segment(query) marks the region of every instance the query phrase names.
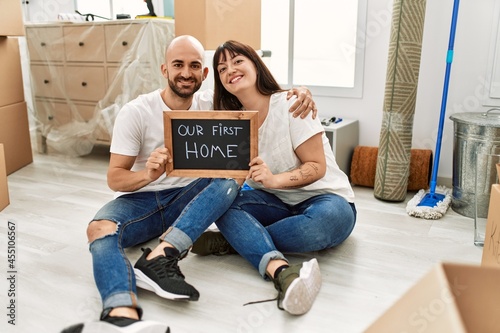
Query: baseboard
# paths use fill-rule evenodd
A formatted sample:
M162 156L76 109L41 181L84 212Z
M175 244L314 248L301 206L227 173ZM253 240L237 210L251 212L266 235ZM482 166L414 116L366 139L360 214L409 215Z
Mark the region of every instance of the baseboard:
M437 185L441 185L446 187L448 188L452 188L453 186L452 178L444 177L437 177Z

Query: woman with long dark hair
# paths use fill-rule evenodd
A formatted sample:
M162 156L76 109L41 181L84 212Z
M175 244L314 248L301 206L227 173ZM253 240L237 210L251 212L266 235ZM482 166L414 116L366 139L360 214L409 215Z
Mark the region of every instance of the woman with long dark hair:
M241 191L228 211L216 223L221 233L206 232L194 246L192 252L200 254L218 254L211 245L227 241L233 249L249 261L265 279L272 279L278 292L278 307L294 315L306 313L310 309L321 286L321 276L317 260L313 259L298 265L290 265L282 253L313 252L333 247L343 242L352 232L356 219L356 211L354 203L354 194L347 176L338 166L320 121L309 117L302 119L293 117L288 110L294 99L287 100L285 91L279 85L256 51L247 45L236 41L227 41L216 49L213 60L214 76L214 110L258 110L259 132L259 156L250 161L250 168L246 182L253 190Z

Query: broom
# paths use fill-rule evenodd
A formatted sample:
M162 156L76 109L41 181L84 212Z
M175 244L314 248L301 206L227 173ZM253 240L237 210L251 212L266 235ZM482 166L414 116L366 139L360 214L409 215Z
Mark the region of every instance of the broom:
M440 115L433 167L430 184L430 191L420 190L408 203L406 209L407 213L411 216L427 219L439 219L446 213L451 203L451 190L442 186L436 187L437 177L441 147L442 135L446 110L447 97L448 93L449 79L453 57L454 42L459 4L459 0L455 0L453 9L448 49L446 63L446 67Z

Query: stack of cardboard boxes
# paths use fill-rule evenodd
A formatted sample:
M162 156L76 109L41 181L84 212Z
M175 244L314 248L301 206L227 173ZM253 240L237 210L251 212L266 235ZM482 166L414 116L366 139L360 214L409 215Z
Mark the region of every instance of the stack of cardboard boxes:
M2 9L0 13L0 134L0 211L10 203L7 188L7 180L6 176L28 164L33 161L26 103L24 97L19 42L18 38L24 35L24 27L22 13L21 2L17 0L2 0Z
M495 267L500 268L500 184L496 183L491 185L491 190L488 213L487 224L485 230L485 235L482 259L482 266ZM496 164L497 176L500 180L500 163Z

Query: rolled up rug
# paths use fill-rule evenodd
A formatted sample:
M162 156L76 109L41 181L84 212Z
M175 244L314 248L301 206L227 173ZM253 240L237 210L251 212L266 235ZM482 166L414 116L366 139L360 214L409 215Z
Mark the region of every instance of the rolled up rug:
M426 4L426 0L394 0L393 7L392 20L383 108L383 114L378 153L374 191L374 196L378 199L397 202L404 201L406 197L410 170L410 153L412 141L413 121L415 110L422 44Z

